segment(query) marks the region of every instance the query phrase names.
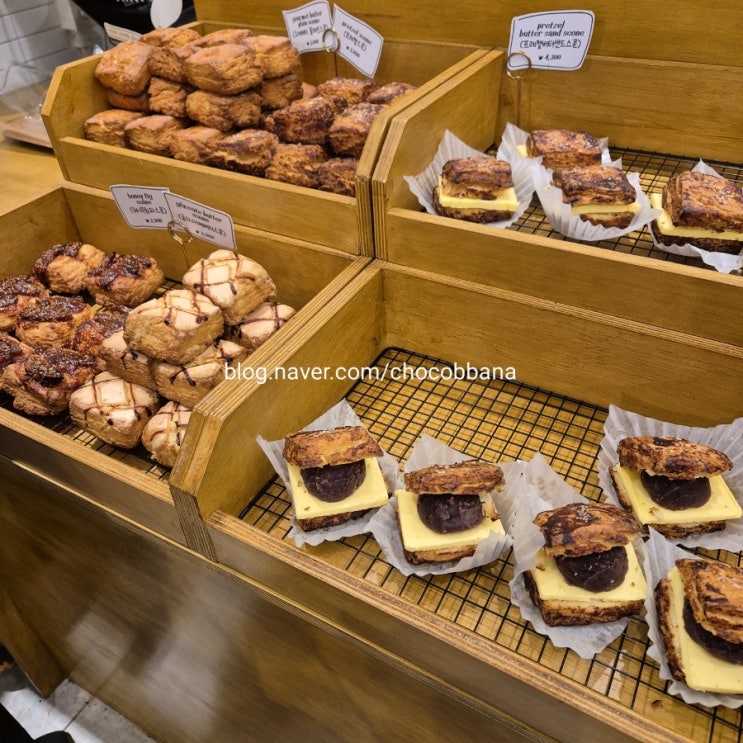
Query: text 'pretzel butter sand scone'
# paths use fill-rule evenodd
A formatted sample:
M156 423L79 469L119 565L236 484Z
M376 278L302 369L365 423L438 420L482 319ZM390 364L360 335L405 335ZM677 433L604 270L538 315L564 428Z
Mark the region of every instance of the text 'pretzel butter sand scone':
M226 331L230 338L250 351L256 350L260 346L282 327L296 314L296 310L288 305L273 301L268 301L262 303L250 313L246 317L239 325L229 326Z
M72 420L82 429L111 445L131 450L139 443L142 431L145 425L158 408L159 398L156 392L145 387L134 384L104 371L74 391L70 397L69 408Z
M677 538L723 530L728 520L740 518L743 511L721 476L732 468L732 462L725 454L709 446L674 437L664 436L637 436L622 439L617 446L618 461L609 471L619 501L645 529L651 526L666 537Z
M514 188L511 166L508 162L487 156L452 159L445 163L433 193L434 207L439 215L479 223L495 222L510 219L518 207L518 202Z
M650 195L651 205L664 211L650 226L657 241L665 245L680 245L691 244L707 251L736 254L743 250L743 189L731 180L700 172L688 171L675 176L668 181L661 194L655 193Z
M659 626L672 676L695 690L726 694L743 694L743 568L711 560L687 558L677 560L667 577L661 579L655 588L655 597Z
M34 275L53 292L64 294L78 294L86 288L86 278L88 273L99 266L105 258L106 254L94 246L80 241L71 242L58 244L44 251L34 263L33 270Z
M449 562L474 554L478 544L494 533L503 534L504 530L492 498L493 493L501 490L505 483L503 471L495 464L473 460L451 465L436 465L405 473L405 490L397 490L398 521L405 558L412 564Z
M623 229L629 226L636 212L640 211L641 206L636 199L636 191L623 171L610 166L594 165L556 169L553 174L553 184L562 191L562 201L571 206L571 213L594 225Z
M49 290L35 276L17 275L0 280L0 331L11 331L15 329L18 315L25 309L41 299L49 296Z
M384 452L363 426L345 426L329 430L300 432L286 436L282 454L288 466L291 493L297 526L304 531L335 526L363 516L370 510L384 505L388 499L388 491L378 459Z
M605 503L575 503L538 514L534 521L543 534L545 544L536 555L536 568L524 572L524 582L530 597L549 626L570 626L609 622L641 613L647 589L643 573L631 542L641 531L639 524L624 509Z
M174 401L168 401L146 423L141 436L141 443L150 453L153 459L161 465L170 468L174 466L190 420L191 412L190 408Z
M220 249L213 252L207 257L196 262L186 273L183 278L184 286L207 297L223 311L225 324L234 325L241 323L251 311L275 294L276 286L262 265L247 257L227 249Z
M164 273L154 258L145 256L109 253L99 265L88 272L85 282L86 287L97 303L104 304L123 305L129 307L135 307L150 298L164 281Z
M36 348L71 347L77 327L91 318L94 310L81 296L52 295L41 299L26 307L17 317L15 332L18 339Z
M224 321L221 309L206 296L188 289L173 289L136 307L128 314L122 338L136 351L141 351L152 358L176 364L182 364L192 359L213 343L223 333Z
M532 158L541 157L543 167L553 169L581 166L600 165L602 160L602 151L599 141L592 135L585 131L575 131L560 129L552 130L534 130L528 135L525 146L527 157Z

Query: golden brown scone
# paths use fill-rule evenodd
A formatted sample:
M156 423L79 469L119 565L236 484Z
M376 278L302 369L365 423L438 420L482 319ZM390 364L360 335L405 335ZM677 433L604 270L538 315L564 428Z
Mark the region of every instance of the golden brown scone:
M527 154L529 158L542 157L542 166L552 169L600 164L602 155L600 144L597 139L587 132L556 129L554 130L535 130L530 133L526 141Z
M263 177L267 169L273 160L276 150L279 145L277 137L272 133L259 129L247 129L231 134L226 134L215 143L212 164L218 167L259 177Z
M249 314L263 302L274 295L276 290L275 284L263 266L249 258L227 249L218 249L205 258L198 261L183 276L183 285L190 290L203 294L222 310L225 323L229 325L236 325L244 321Z
M133 112L146 113L150 113L149 98L149 94L147 91L135 96L122 94L109 88L106 91L107 102L111 108Z
M606 503L573 503L556 509L539 513L533 522L540 528L545 540L545 554L552 557L565 556L570 557L581 556L603 551L628 544L633 538L641 533L641 528L634 518L622 508Z
M94 246L80 241L75 241L66 243L60 243L44 251L34 263L33 272L36 277L53 292L64 294L78 294L85 289L87 273L101 265L105 257L105 253Z
M245 46L253 35L252 30L245 28L227 28L214 31L204 35L192 44L195 48L204 48L218 46L224 44L236 44Z
M324 144L330 127L335 117L334 108L329 101L321 97L296 100L285 108L275 111L266 118L266 129L275 133L282 142L298 144Z
M295 315L296 310L288 305L273 301L266 301L250 312L240 324L230 326L226 331L233 340L251 351L255 350L284 325Z
M503 472L497 465L477 460L471 460L451 465L436 465L405 473L404 478L406 489L417 494L478 495L501 489L505 482Z
M272 159L265 172L265 178L304 187L313 188L319 187L318 166L329 158L326 151L321 145L277 144Z
M687 171L674 176L665 186L663 194L663 206L669 213L675 226L697 227L719 231L727 230L743 232L743 190L731 180L697 172Z
M223 95L233 95L257 86L261 83L263 78L261 70L256 61L254 52L246 46L238 44L222 44L217 46L198 49L186 59L185 66L187 79L194 87Z
M184 364L176 365L165 362L154 362L153 373L158 392L165 398L193 407L220 383L224 380L226 365L237 364L248 356L248 349L232 340L219 339L197 356Z
M185 127L185 120L162 114L154 114L140 117L127 124L124 129L128 147L138 151L154 155L169 156L170 150L170 139L173 133Z
M347 196L356 196L356 176L359 163L358 159L352 158L342 158L336 157L320 163L316 168L318 187L321 190Z
M194 28L180 27L165 27L163 28L157 28L142 35L138 40L156 47L182 47L197 41L202 37Z
M31 355L35 350L6 332L0 331L0 390L3 390L2 377L2 373L6 367L25 356Z
M136 384L156 390L157 386L154 378L153 371L154 362L145 353L133 349L124 339L124 332L122 328L116 331L102 341L99 353L104 369L117 376Z
M145 256L109 253L99 265L88 273L85 282L86 288L98 303L135 307L151 297L164 280L164 273L154 258Z
M322 467L328 465L334 466L352 463L368 457L381 457L383 453L382 449L363 426L346 426L324 431L308 431L291 434L285 437L283 457L289 463L301 468Z
M16 326L17 317L19 313L42 298L48 297L49 293L46 287L34 276L25 276L17 275L0 280L0 331L12 331Z
M115 108L105 110L95 114L84 121L84 132L85 138L98 143L121 147L128 147L125 131L126 125L142 117L141 112Z
M150 110L155 113L164 114L180 119L184 118L188 115L187 110L187 99L194 90L192 86L186 83L180 83L153 76L148 89Z
M153 417L148 420L142 432L141 441L156 462L165 467L172 468L175 464L190 419L191 409L173 401L169 401L158 410Z
M255 35L246 39L246 45L252 49L255 54L255 58L261 70L264 79L278 78L288 74L301 72L301 63L298 51L292 45L288 37L284 36L262 35Z
M732 462L724 453L708 446L673 437L636 436L622 439L616 447L620 465L636 470L644 470L653 475L662 475L671 479L691 479L699 477L710 477L724 473L732 468Z
M416 90L417 86L407 83L395 82L391 82L381 86L369 94L365 100L369 103L373 103L377 104L388 105L405 95Z
M36 302L25 308L17 317L15 332L18 339L35 348L57 348L70 347L77 327L92 317L93 309L81 296L52 295Z
M293 101L300 100L303 96L303 84L299 76L293 72L279 77L268 79L264 79L263 83L256 89L262 100L262 108L269 111L280 109L290 105Z
M170 154L175 159L187 162L206 165L216 165L215 154L218 143L224 136L223 132L213 128L199 125L195 125L173 133L170 139Z
M261 121L262 98L257 92L251 91L231 96L220 95L204 91L193 91L187 98L185 104L185 111L190 118L203 125L226 132L234 128L245 128L257 126Z
M336 96L342 98L349 107L366 100L370 94L374 92L378 87L373 80L365 79L335 77L317 84L317 96L330 97Z
M83 430L111 445L132 450L139 442L143 428L158 408L159 400L157 393L147 388L134 384L104 371L74 391L70 396L69 409L73 422Z
M221 309L206 296L187 289L173 289L134 308L128 315L124 330L123 338L135 351L141 351L152 359L167 361L174 364L183 364L196 356L208 347L222 334L224 323Z
M362 102L351 106L335 117L328 131L327 138L331 150L338 156L360 158L373 122L385 108L385 105Z
M17 410L33 415L54 415L62 413L67 409L70 396L73 391L93 377L96 372L95 359L70 349L42 348L22 357L5 368L2 375L3 389L13 397L13 407Z
M75 350L90 356L96 357L101 371L105 369L105 361L98 355L104 340L115 332L123 329L129 308L117 305L100 307L90 319L80 324L75 330L71 346Z
M188 82L186 70L186 61L198 48L194 45L189 44L180 47L168 46L154 48L149 61L151 74L158 77L169 80L182 83Z
M149 65L149 59L154 47L136 40L127 40L120 43L102 53L95 69L94 76L104 87L110 88L122 94L136 96L145 92L149 84L151 75Z

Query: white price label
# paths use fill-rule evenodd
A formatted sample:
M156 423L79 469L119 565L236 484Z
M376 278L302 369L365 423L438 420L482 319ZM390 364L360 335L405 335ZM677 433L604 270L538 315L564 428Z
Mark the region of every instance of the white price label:
M336 5L333 17L333 27L337 40L338 46L336 50L339 55L368 77L373 77L376 73L383 45L383 37L367 24L344 11Z
M166 192L165 197L171 207L172 221L186 229L190 234L225 248L234 250L236 246L232 221L229 215L224 212L207 207L197 202Z
M164 188L155 188L127 185L112 185L110 190L124 219L130 227L158 229L167 228L171 215L169 206L165 197L168 189Z
M509 68L513 70L527 68L573 70L579 69L584 62L592 36L595 18L592 11L577 10L533 13L512 18L509 48Z
M300 54L309 51L323 51L326 47L326 33L332 26L331 12L329 3L324 0L316 2L311 2L289 11L283 11L284 20L290 41Z

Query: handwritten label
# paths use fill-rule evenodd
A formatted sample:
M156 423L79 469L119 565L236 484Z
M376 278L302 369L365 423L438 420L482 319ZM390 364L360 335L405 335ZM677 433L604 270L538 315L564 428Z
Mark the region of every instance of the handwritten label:
M581 67L585 59L591 40L595 18L592 11L573 10L555 12L535 13L514 17L512 21L509 48L509 68L513 70L526 68L530 65L523 55L528 56L532 68L549 69L575 70Z
M329 46L334 49L334 37L329 33L325 34L332 26L331 12L329 3L324 0L311 2L289 11L283 11L284 20L287 30L287 34L292 44L300 54L311 51L323 51Z
M172 194L167 188L156 188L119 184L110 186L110 190L122 215L129 226L138 229L172 229L176 226L178 232L185 230L189 234L222 247L235 250L236 248L233 223L230 216L224 212L210 208L198 202Z
M339 6L335 6L333 18L333 28L337 37L338 44L337 53L361 72L368 77L374 77L378 66L383 44L383 37L367 24L342 10Z

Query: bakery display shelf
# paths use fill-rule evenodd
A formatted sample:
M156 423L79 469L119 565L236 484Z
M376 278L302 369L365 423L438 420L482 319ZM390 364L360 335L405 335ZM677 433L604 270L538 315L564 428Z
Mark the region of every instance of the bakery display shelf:
M488 641L532 664L537 674L555 674L583 687L597 705L606 703L664 725L677 736L717 743L743 740L741 711L688 705L666 693L666 683L659 677L657 664L647 656L648 642L646 625L639 619L631 620L623 634L603 651L587 661L569 650L558 648L521 618L519 609L510 603L509 582L514 572L510 550L494 562L473 571L436 576L404 576L388 564L375 540L366 534L307 549L329 565L452 624L452 628ZM372 374L349 389L346 399L382 446L402 463L419 437L425 433L468 455L495 462L532 458L539 451L570 486L591 500L602 500L596 462L607 411L603 408L522 383L507 381L412 382L377 379ZM240 513L240 520L276 538L289 541L291 502L282 482L275 476ZM393 367L442 367L446 362L398 348L387 348L372 365L380 372ZM738 564L741 556L723 552L703 554Z

